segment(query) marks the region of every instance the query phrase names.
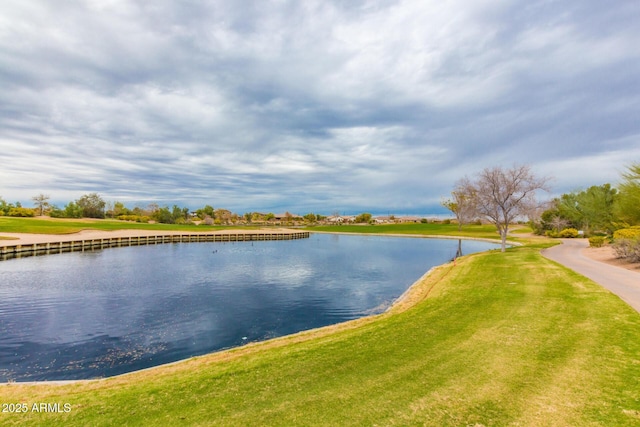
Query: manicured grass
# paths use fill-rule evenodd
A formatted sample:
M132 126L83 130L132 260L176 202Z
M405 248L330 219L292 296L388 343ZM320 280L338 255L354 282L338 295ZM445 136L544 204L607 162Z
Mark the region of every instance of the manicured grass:
M640 315L607 291L588 280L540 256L538 247L528 246L467 256L440 268L414 287L408 298L390 312L378 316L198 358L177 364L96 382L61 385L24 386L16 384L0 387L0 402L33 402L71 403L71 413L0 414L1 425L227 425L250 426L279 425L309 425L360 426L364 425L495 426L511 425L528 426L638 425L640 421Z
M188 231L192 232L218 230L228 228L259 228L246 226L240 227L195 225L149 224L114 220L88 219L23 218L0 217L0 236L2 232L52 234L68 234L90 229L108 231L122 229L169 230ZM458 236L478 238L498 239L499 237L494 226L490 225L465 225L460 232L456 224L437 224L431 223L429 224L400 224L323 226L305 227L310 231L318 231L348 233L405 234L446 236ZM523 230L530 231L526 227L518 229L514 227L515 231Z
M112 220L90 219L65 219L43 218L24 218L0 217L0 235L2 232L25 233L52 234L67 234L89 229L102 230L134 229L153 230L173 230L197 232L228 228L230 227L198 225L150 224Z
M333 232L342 233L364 233L387 234L406 234L421 235L444 236L457 236L477 238L494 239L499 240L499 236L494 225L464 225L459 232L457 224L432 223L424 224L421 223L413 224L392 224L370 225L341 225L321 226L307 227L308 230L313 231Z
M482 234L494 238L498 238L495 226L491 225L463 225L462 230L458 233L458 225L454 224L434 223L409 223L407 224L386 224L374 225L364 224L360 225L356 224L332 225L308 227L309 230L340 232L373 233L421 234L438 235L456 234L469 235L475 235Z

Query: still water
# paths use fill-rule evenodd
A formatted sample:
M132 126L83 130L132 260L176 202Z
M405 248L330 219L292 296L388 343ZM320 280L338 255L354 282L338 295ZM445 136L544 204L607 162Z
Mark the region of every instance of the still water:
M215 351L340 322L384 311L414 282L433 266L447 262L455 256L460 241L385 237L312 234L310 238L298 240L224 243L180 243L118 248L15 259L0 262L0 381L82 379L116 375ZM495 248L495 244L473 241L462 241L462 250L464 254Z

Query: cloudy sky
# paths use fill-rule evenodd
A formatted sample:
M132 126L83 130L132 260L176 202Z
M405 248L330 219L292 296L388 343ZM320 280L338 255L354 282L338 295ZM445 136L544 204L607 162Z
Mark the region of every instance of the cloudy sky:
M423 213L440 212L439 204L458 178L480 172L484 167L529 164L536 174L554 176L553 191L557 193L618 180L626 165L640 161L640 8L638 0L533 0L289 0L180 0L132 1L119 0L3 1L0 12L0 197L29 204L32 196L42 192L61 205L91 191L132 206L152 202L198 208L206 203L236 211L345 212Z

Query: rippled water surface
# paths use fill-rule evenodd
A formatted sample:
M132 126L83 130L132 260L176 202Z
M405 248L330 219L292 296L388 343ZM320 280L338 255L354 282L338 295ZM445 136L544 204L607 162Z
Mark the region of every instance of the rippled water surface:
M449 261L456 253L459 241L385 237L312 234L310 238L301 240L222 243L182 243L118 248L15 259L0 262L0 381L77 379L110 376L174 361L222 349L340 322L383 311L430 267ZM463 240L462 249L465 254L497 247L489 243Z

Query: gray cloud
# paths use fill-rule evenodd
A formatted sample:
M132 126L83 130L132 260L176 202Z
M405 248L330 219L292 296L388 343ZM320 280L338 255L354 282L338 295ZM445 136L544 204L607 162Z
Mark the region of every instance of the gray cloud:
M529 162L536 172L555 176L556 192L617 180L623 165L640 160L638 112L640 107L639 5L629 0L606 5L595 1L517 2L334 1L98 2L80 0L61 4L42 1L20 2L3 6L0 29L0 193L5 199L25 201L42 190L57 200L69 200L93 190L107 198L135 202L187 203L195 207L208 203L237 210L362 211L430 212L436 209L457 178L489 166Z

